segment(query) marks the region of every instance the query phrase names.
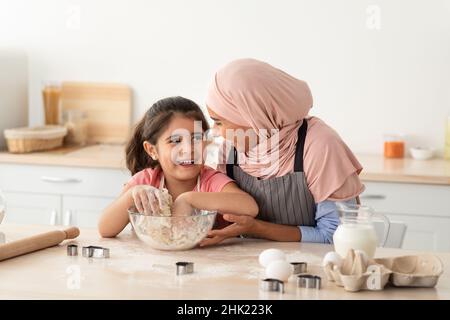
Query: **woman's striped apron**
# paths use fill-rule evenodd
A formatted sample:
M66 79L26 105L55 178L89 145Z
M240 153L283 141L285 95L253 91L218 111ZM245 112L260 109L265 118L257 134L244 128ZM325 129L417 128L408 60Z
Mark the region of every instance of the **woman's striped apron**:
M246 173L239 167L238 162L236 148L232 152L232 162L226 165L227 174L230 178L234 179L240 188L253 196L259 206L259 210L258 219L278 224L297 226L315 226L315 213L316 207L313 196L308 188L303 167L303 157L304 147L307 129L307 122L305 119L298 132L298 141L296 147L296 151L294 165L294 172L283 176L261 180Z

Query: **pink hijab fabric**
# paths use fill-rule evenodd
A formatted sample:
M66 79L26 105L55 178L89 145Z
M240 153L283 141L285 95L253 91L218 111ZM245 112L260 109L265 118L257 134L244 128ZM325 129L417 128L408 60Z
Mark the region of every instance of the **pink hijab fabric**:
M206 105L222 118L239 126L250 127L257 132L261 129L278 129L278 135L267 134L269 148L256 145L245 155L239 154L240 163L244 160L241 168L250 175L264 179L282 176L293 172L298 129L305 119L308 123L308 130L305 143L304 156L304 169L308 186L316 202L320 202L327 199L334 200L345 200L355 197L365 189L358 177L362 167L353 154L336 132L317 117L307 117L313 103L312 95L307 83L292 76L264 62L253 59L242 59L233 61L217 71L207 93ZM271 148L274 141L279 142L278 148ZM273 161L275 156L278 161Z

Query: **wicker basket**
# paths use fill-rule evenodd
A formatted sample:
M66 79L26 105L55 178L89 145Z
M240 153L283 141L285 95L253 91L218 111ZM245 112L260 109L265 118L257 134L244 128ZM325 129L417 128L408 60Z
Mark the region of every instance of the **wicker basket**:
M62 145L64 137L67 133L67 128L60 126L56 126L47 125L49 126L31 127L27 127L12 129L8 129L4 131L5 138L7 143L8 151L12 153L26 153L36 151L50 150L51 149L56 148Z

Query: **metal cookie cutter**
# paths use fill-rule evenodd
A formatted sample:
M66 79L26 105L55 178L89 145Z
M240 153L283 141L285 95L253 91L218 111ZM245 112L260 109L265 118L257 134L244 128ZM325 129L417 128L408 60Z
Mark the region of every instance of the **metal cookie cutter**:
M77 256L78 254L78 246L74 244L71 244L67 246L67 255L70 256Z
M194 272L194 266L193 262L177 262L176 265L177 271L176 269L176 274L178 275L189 274Z
M307 274L303 274L305 275L298 275L297 282L298 287L305 288L311 288L320 289L321 287L321 277L313 275Z
M264 291L279 292L284 293L284 283L281 281L276 279L272 279L268 278L269 279L262 279L260 282L260 289Z
M110 250L107 248L105 248L97 246L88 246L82 248L82 253L83 257L85 257L92 258L90 257L97 258L109 258L110 256Z
M293 262L289 263L293 266L293 274L299 274L306 273L307 271L307 263L305 262Z

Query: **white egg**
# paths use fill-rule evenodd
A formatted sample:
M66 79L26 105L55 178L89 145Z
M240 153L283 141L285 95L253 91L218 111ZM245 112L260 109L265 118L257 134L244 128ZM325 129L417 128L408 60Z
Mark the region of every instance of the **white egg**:
M287 281L293 272L293 268L291 264L284 260L276 260L269 263L265 270L265 274L266 278L276 279L282 281Z
M259 256L259 262L261 266L266 267L268 266L270 262L278 260L286 260L286 258L284 252L280 250L271 248L271 249L264 250Z
M337 253L333 251L329 252L324 256L324 258L322 264L322 266L326 266L328 263L332 263L335 266L340 267L342 264L342 257Z

